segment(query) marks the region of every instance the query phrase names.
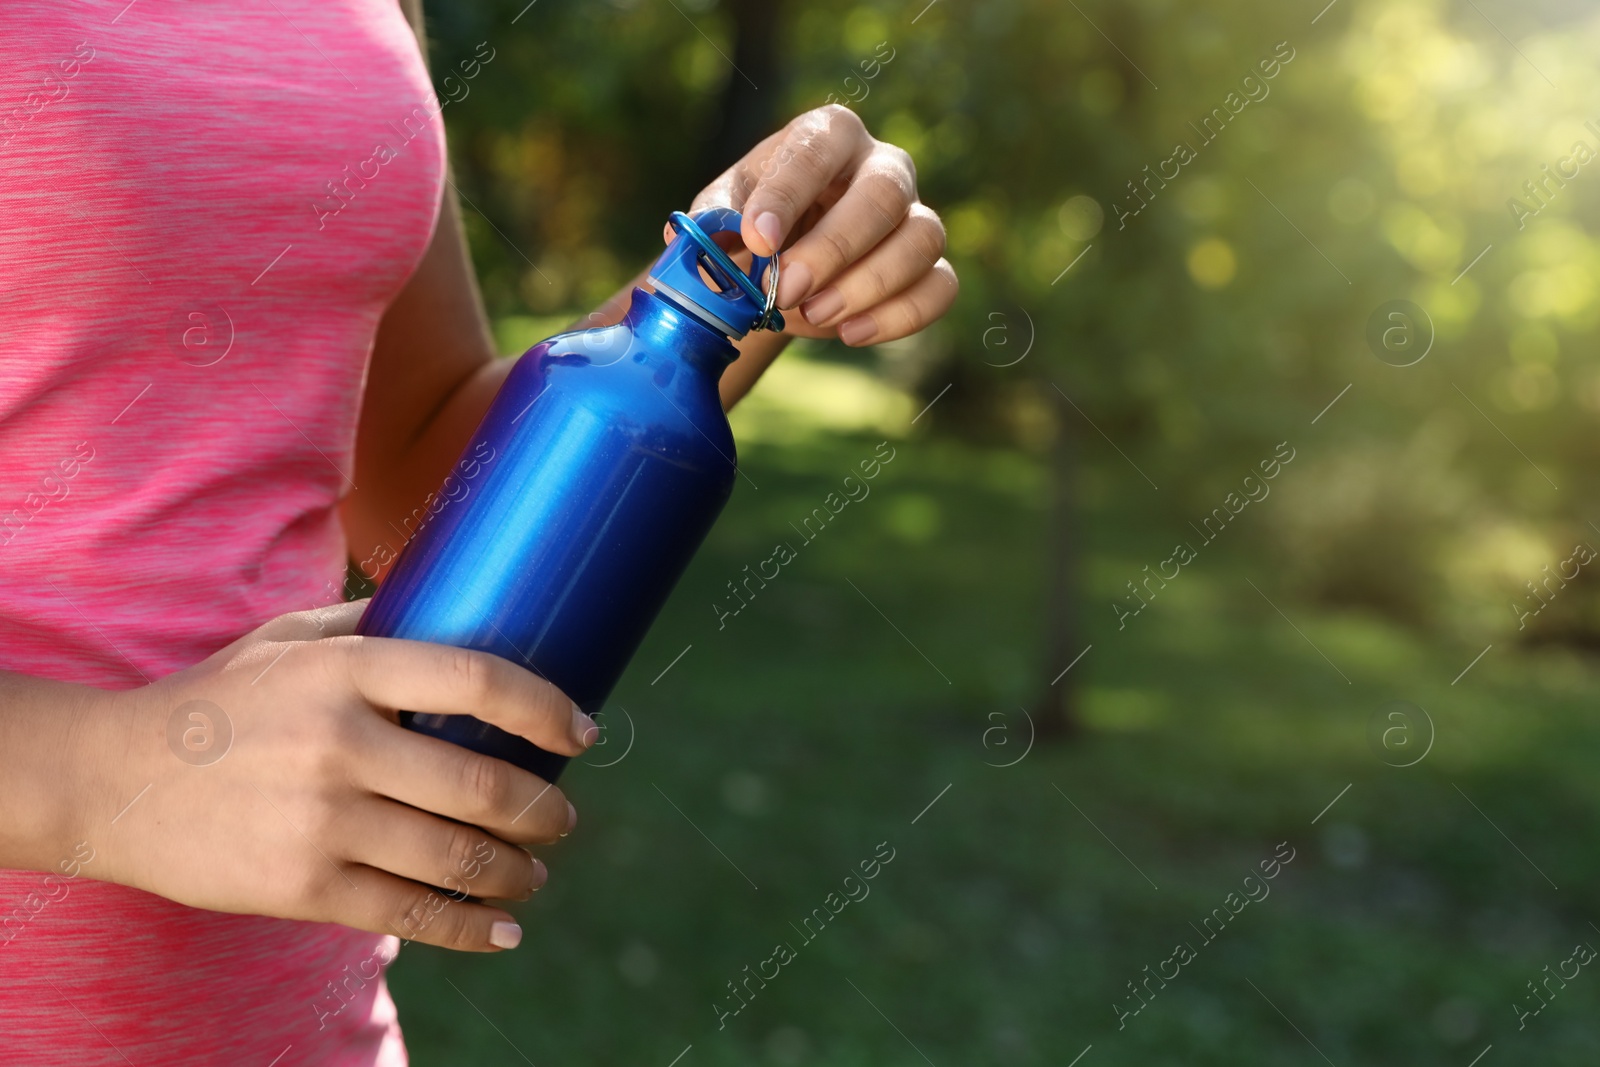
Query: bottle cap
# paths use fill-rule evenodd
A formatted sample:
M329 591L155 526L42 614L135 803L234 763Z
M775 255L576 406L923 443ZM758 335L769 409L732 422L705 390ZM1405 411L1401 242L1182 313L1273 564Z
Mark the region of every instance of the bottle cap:
M776 308L778 269L777 257L754 257L749 273L743 272L713 239L714 234L740 231L741 213L726 207L715 207L690 216L681 212L672 213L669 222L677 236L653 265L647 278L653 287L703 323L736 340L752 330L783 330L784 318ZM758 282L770 265L767 291L763 293ZM709 276L718 288L707 284L704 276Z

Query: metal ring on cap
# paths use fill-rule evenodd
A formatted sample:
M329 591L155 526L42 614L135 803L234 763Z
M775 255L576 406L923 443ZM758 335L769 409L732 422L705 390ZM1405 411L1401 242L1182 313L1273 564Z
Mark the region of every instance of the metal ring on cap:
M779 259L775 254L770 261L769 272L770 278L762 317L751 329L756 330L765 330L771 327L776 309L776 299L778 290L780 270Z

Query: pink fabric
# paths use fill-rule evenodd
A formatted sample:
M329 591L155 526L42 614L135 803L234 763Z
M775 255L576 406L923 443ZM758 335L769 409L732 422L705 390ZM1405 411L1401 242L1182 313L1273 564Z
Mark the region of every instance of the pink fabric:
M72 0L5 0L0 27L0 669L121 689L188 667L272 616L337 599L346 551L336 507L348 484L366 365L379 318L421 258L435 224L445 165L437 102L397 0ZM335 926L203 912L94 878L94 861L63 854L65 877L0 871L0 1064L402 1065L406 1058L381 970L397 940ZM111 811L86 846L116 834Z

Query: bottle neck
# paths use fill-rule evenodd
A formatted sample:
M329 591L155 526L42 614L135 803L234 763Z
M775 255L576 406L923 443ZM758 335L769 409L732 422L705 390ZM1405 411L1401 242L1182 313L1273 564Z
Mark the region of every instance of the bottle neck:
M683 362L708 375L714 382L719 380L724 370L739 354L727 336L713 328L665 294L655 293L637 287L633 290L631 303L624 320L644 353L671 353Z

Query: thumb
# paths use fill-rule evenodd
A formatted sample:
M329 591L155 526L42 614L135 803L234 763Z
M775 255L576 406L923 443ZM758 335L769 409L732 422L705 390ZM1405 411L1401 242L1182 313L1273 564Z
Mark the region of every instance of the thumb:
M258 628L253 634L258 639L277 642L288 641L315 640L324 637L347 636L352 635L369 601L363 599L352 602L342 602L278 616Z
M850 109L835 106L806 113L786 128L754 175L756 179L743 206L742 234L747 247L763 257L777 254L787 236L802 217L836 179L859 166L872 142L860 120Z

